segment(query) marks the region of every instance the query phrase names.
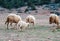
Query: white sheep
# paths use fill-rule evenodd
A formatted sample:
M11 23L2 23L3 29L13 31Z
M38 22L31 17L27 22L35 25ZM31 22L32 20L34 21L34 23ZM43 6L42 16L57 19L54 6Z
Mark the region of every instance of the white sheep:
M18 28L22 30L20 31L22 31L28 27L29 27L29 23L27 23L24 21L19 21L17 25Z
M59 16L58 16L55 14L50 14L49 21L50 24L54 23L58 25L56 26L59 26Z
M26 18L26 22L29 23L33 23L34 26L35 22L35 17L31 15L28 15Z
M12 27L12 23L16 23L16 26L18 22L22 20L20 16L15 14L10 14L7 16L7 20L6 18L5 24L7 24L7 30L8 28L9 22Z

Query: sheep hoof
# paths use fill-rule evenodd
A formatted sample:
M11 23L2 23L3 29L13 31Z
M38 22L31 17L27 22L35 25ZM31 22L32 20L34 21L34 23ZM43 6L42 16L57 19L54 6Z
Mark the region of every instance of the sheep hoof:
M55 32L55 30L52 30L52 32Z
M55 29L60 29L59 27Z
M23 30L19 31L22 32L23 32Z
M9 30L8 27L7 30Z
M17 31L20 32L24 32L22 31Z

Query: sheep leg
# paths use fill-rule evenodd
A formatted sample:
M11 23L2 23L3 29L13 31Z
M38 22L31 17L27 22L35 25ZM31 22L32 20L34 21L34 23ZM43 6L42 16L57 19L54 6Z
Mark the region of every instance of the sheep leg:
M60 28L59 24L57 24L57 28L55 29L59 29Z
M53 23L51 21L51 16L49 19L49 24Z
M6 21L5 24L7 23Z
M34 22L32 22L33 24L34 27Z
M5 24L7 23L6 21Z
M21 31L24 31L22 29L24 28L20 27Z
M10 23L10 26L12 26L12 23Z
M15 25L15 29L17 29L17 22Z
M7 22L7 30L8 28L9 22L8 24Z

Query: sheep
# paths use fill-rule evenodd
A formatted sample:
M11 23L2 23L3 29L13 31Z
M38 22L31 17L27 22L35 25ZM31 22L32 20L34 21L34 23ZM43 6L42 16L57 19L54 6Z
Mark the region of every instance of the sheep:
M49 20L49 24L55 23L58 27L59 25L59 17L55 14L50 14Z
M26 18L26 23L33 23L33 27L35 23L35 17L31 15L28 15Z
M8 28L9 22L12 27L12 23L16 23L16 26L18 22L22 20L20 16L15 14L10 14L7 16L7 20L6 18L5 24L7 24L7 30Z
M17 26L20 30L21 29L22 32L25 28L29 27L29 23L27 23L24 21L19 21L17 24Z

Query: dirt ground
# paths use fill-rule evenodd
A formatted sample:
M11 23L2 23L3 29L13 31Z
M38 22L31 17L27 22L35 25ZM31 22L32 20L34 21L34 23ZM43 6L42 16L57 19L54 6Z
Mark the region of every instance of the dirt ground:
M49 11L46 10L42 11L41 9L36 11L38 11L38 13L34 13L34 11L31 12L31 15L35 16L36 20L36 22L35 26L32 26L32 25L28 28L26 29L22 32L18 32L18 30L11 29L7 30L6 27L6 25L4 24L6 20L7 15L9 14L8 11L0 11L0 41L60 41L60 30L58 30L54 32L52 32L52 29L55 28L51 26L53 26L53 24L49 24L49 13L50 15ZM17 14L21 16L21 18L25 21L26 16L30 15L26 13L16 13L16 11L12 11L12 12ZM10 26L9 27L10 29ZM56 26L55 25L55 27L56 27Z

